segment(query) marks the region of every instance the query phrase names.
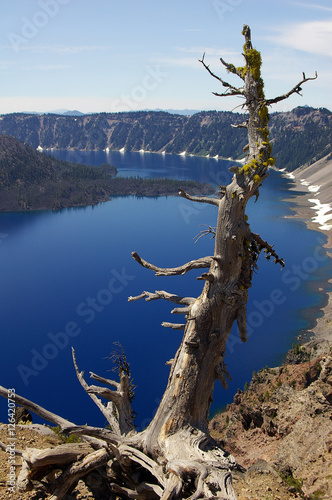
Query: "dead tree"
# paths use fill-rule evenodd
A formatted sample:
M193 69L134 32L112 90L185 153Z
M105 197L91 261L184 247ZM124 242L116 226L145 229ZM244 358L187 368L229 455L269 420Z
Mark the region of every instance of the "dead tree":
M60 426L63 431L81 436L85 443L66 445L47 452L29 449L22 453L23 466L18 485L21 489L37 488L51 494L51 500L59 499L72 490L79 478L85 478L88 485L91 471L97 471L106 493L104 498L160 499L235 499L230 473L237 465L234 459L217 446L208 433L209 411L216 379L227 389L228 372L224 362L226 343L233 324L237 322L240 337L243 342L247 341L246 324L246 306L253 273L261 250L277 264L284 264L272 247L250 229L245 211L248 200L253 196L258 197L259 188L266 177L269 166L273 165L268 127L268 105L300 92L302 84L311 79L304 77L288 94L269 100L264 96L260 53L252 47L250 29L244 25L243 32L245 42L243 50L245 65L238 68L220 59L227 71L238 76L242 82L241 88L231 85L211 71L202 57L201 62L208 72L222 84L224 92L215 94L219 96L241 96L247 119L243 125L248 130L248 155L244 165L231 167L233 178L229 185L222 189L219 197L194 197L180 189L179 195L194 202L213 204L218 208L217 227L207 231L213 233L215 242L213 255L189 262L176 268L162 268L147 262L134 252L133 257L140 265L155 272L156 276L171 276L184 274L194 269L204 269L199 279L205 283L199 297L181 297L164 291L144 292L136 297L129 297L130 302L144 297L146 301L163 299L175 303L174 314L185 316L182 323L164 323L163 326L184 331L182 341L173 359L169 362L170 372L167 387L155 416L148 427L143 432L137 432L134 427L130 402L130 375L123 368L127 363L118 363L120 378L119 383L91 373L93 379L109 387L88 385L84 378L84 373L79 371L74 353L74 364L80 383L102 411L110 427L105 429L75 425L17 395L16 403ZM6 398L7 390L0 387L0 394ZM100 398L108 401L107 406Z

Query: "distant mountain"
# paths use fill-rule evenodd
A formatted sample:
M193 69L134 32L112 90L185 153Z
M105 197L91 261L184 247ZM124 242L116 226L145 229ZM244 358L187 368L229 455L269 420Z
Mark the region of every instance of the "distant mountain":
M24 111L21 113L26 114L37 115L54 114L68 116L81 116L85 114L81 112L77 110L76 110L58 109L59 110L47 111L48 112Z
M201 112L201 110L187 109L182 109L178 110L172 109L162 109L158 108L150 111L156 111L156 112L160 111L164 111L169 113L172 114L177 114L187 116L191 116L200 112Z
M85 114L77 110L68 110L62 113L65 116L82 116Z
M242 123L247 117L239 113L210 111L203 111L190 116L169 113L164 111L137 111L135 112L107 113L67 116L54 114L40 115L17 113L0 116L0 134L10 135L34 147L51 148L63 150L103 150L107 148L111 150L163 152L173 154L183 153L206 156L220 156L226 158L240 159L244 156L243 148L247 143L247 134L245 129L239 129L231 126ZM325 108L315 109L307 107L299 107L287 113L272 113L270 121L270 137L277 166L291 171L302 165L311 164L331 152L332 136L332 113Z

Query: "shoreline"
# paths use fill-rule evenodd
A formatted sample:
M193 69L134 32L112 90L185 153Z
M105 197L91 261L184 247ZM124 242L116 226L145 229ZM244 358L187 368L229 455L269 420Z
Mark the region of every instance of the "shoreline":
M290 202L290 208L293 214L285 217L297 218L304 222L309 230L313 230L322 234L326 240L321 246L327 250L326 254L328 258L332 258L332 254L327 251L332 248L332 228L322 224L315 210L315 206L312 206L313 194L312 186L308 183L303 181L300 173L289 173L279 170L281 174L291 180L294 185L289 190L294 193L291 197L285 199L286 202ZM326 304L322 307L317 307L317 313L321 311L321 314L316 316L313 320L315 324L312 328L302 330L299 334L299 342L310 349L317 345L317 353L325 354L329 352L332 346L332 290L327 290L323 288L323 283L319 283L317 289L317 293L321 293L327 296ZM325 286L332 283L332 278L325 280ZM309 336L311 340L301 339L301 337L307 337Z

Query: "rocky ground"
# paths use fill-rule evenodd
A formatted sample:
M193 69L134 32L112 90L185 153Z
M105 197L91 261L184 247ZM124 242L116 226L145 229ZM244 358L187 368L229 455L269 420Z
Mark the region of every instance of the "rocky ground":
M212 421L210 427L211 433L218 443L234 457L248 471L235 475L235 485L239 500L282 500L292 498L307 498L313 500L332 498L332 355L328 353L315 356L316 349L295 346L288 358L288 363L278 368L266 368L255 374L246 392L238 391L232 404L228 406L225 412L216 416Z
M39 425L24 424L15 426L15 450L22 451L28 448L45 449L54 447L64 443L64 438L57 433L57 428ZM0 450L0 500L38 500L45 497L32 492L11 492L7 480L9 479L11 455L4 450ZM66 500L91 500L97 498L83 481L80 481L71 496L67 495ZM0 424L0 442L6 445L14 440L9 434L7 425ZM18 477L21 467L21 461L18 455L16 457L15 476ZM92 473L89 481L95 481Z

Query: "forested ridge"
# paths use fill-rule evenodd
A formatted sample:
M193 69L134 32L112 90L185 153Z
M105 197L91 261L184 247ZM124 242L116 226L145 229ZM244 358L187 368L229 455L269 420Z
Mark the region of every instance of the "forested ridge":
M189 154L241 158L247 142L245 129L240 130L231 126L245 122L247 116L242 113L207 111L197 113L191 116L179 115L161 111L138 111L118 113L101 113L78 116L67 116L52 114L41 115L17 113L0 116L0 134L10 135L35 148L39 146L46 149L103 150L107 148L113 150L138 151L142 149L152 152L163 152L171 154L179 154L185 151ZM270 137L277 166L291 171L305 164L310 164L331 152L332 122L332 113L324 108L297 107L293 111L282 113L271 113L270 118Z
M10 211L45 208L50 209L57 209L66 207L92 205L102 201L108 200L110 196L119 195L154 196L177 194L179 187L179 181L168 179L142 179L138 177L130 178L116 177L117 171L115 166L105 164L97 167L57 160L44 153L40 152L10 136L0 135L0 211ZM196 193L211 193L212 187L194 182L186 181L180 184Z

